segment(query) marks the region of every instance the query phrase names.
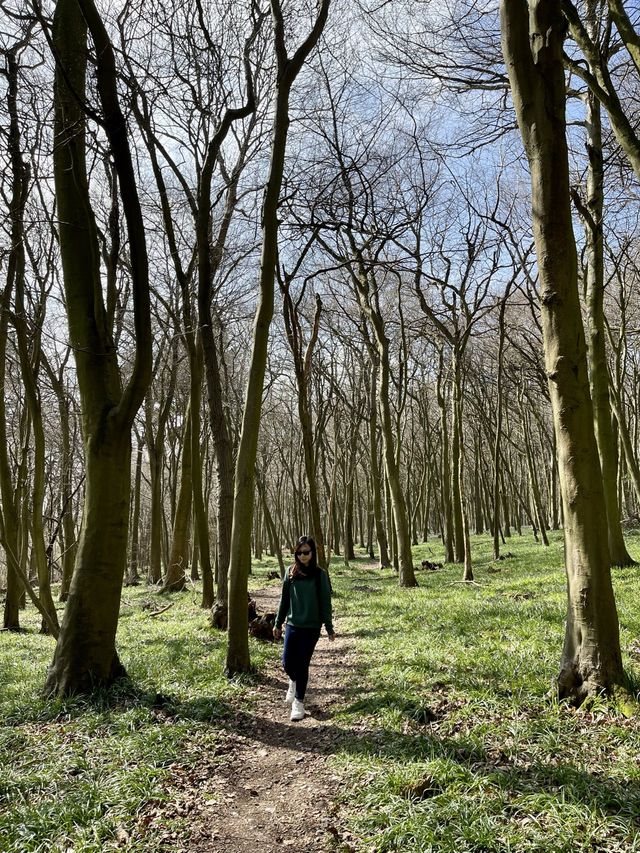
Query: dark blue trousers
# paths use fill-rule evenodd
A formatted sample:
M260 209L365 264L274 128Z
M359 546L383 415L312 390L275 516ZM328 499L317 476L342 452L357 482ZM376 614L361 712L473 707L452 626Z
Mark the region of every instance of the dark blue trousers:
M320 635L320 629L298 627L287 624L285 630L284 647L282 659L284 670L291 680L296 682L296 697L299 701L304 699L308 681L310 661Z

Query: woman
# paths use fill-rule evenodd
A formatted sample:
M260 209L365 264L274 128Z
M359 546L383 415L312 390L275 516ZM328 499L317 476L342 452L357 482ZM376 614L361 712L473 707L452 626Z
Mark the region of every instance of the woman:
M331 593L327 573L318 566L315 541L311 537L301 536L294 550L295 562L288 570L283 581L282 593L273 631L274 639L279 640L282 635L281 627L286 618L285 640L282 661L284 669L289 677L289 688L285 700L292 705L291 721L303 720L305 714L304 700L308 679L310 661L320 634L322 624L324 624L330 641L335 639L332 620Z

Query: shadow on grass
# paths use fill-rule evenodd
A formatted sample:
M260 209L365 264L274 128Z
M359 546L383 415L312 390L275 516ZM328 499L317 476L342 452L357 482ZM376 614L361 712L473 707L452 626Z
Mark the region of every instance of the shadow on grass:
M470 790L487 785L505 791L512 801L536 796L556 798L561 803L580 804L618 818L635 829L640 828L640 782L626 779L623 784L599 772L590 772L563 760L548 762L538 761L525 765L518 756L510 756L469 738L440 736L429 724L446 715L447 708L430 708L427 703L413 702L391 693L381 694L360 689L356 700L340 713L354 714L359 720L357 729L337 720L331 708L315 708L312 694L341 696L345 691L330 685L313 689L309 705L314 714L301 723L290 723L285 705L279 720L244 707L238 710L215 696L200 696L187 700L140 689L126 679L90 697L46 704L49 720L72 719L90 711L117 712L140 707L148 709L161 725L190 722L209 724L213 730L234 736L240 734L257 744L327 757L345 754L379 762L381 768L440 760L463 770ZM410 730L400 731L380 725L367 725L361 718L384 710L396 711L410 723ZM281 691L285 685L284 678L256 675L256 680ZM331 719L320 728L315 721ZM36 718L40 721L47 719L41 712ZM514 813L523 807L514 802ZM546 809L543 802L532 809ZM456 785L460 785L460 776L456 774ZM21 724L28 721L21 715Z
M40 703L33 703L32 699L27 699L24 706L15 707L13 713L2 721L6 725L22 725L26 723L72 721L91 713L106 714L119 714L133 709L145 708L161 722L177 719L200 722L215 721L218 727L221 720L232 717L234 711L230 705L216 697L201 696L191 700L177 700L172 696L141 688L126 676L107 688L101 688L87 695L69 697L64 699L41 697Z
M616 815L636 830L640 825L640 782L628 780L623 784L600 773L584 770L572 764L535 762L523 767L507 756L492 754L476 742L462 738L444 738L425 727L420 731L403 733L381 727L355 731L339 724L314 726L314 717L307 717L304 723L290 723L287 719L276 720L240 711L229 722L233 732L240 731L253 740L267 747L289 748L293 751L329 757L341 753L379 761L382 768L392 762L403 765L440 759L456 765L468 775L469 787L475 790L478 784L495 786L508 793L510 799L539 796L556 797L560 803L581 804L611 816ZM367 707L367 699L350 706L349 710ZM513 804L514 811L521 812L522 805ZM318 719L323 719L322 715L313 715ZM457 775L456 785L461 784Z

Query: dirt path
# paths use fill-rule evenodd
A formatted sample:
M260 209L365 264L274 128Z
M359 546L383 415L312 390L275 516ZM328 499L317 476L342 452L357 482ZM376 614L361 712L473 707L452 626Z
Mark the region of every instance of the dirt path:
M337 751L348 732L332 722L334 712L344 701L346 675L353 663L353 639L338 636L331 644L323 632L312 661L305 709L309 712L304 721L290 722L289 707L284 700L288 681L279 664L274 663L249 692L246 708L239 707L217 746L184 767L177 765L171 768L170 786L175 803L175 817L188 817L189 837L185 839L184 832L172 832L165 808L159 806L157 817L148 828L161 846L154 849L194 853L268 853L290 849L300 853L329 853L343 835L335 825L332 804L338 793L341 779L328 765L328 759ZM281 588L275 586L255 594L259 611L276 610Z

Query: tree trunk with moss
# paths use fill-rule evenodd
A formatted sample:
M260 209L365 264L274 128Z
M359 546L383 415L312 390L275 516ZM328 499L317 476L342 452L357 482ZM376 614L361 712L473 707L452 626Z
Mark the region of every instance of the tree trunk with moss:
M559 695L578 702L623 682L618 621L611 580L605 506L587 369L586 344L579 303L576 250L571 215L565 112L566 97L563 58L564 22L559 3L546 0L501 0L502 44L516 113L531 171L533 226L538 265L545 365L549 386L557 443L565 538L565 560L567 576L568 608L565 639L558 682Z
M278 249L278 207L284 171L284 163L289 122L289 95L293 84L306 59L320 37L328 14L329 0L323 0L311 32L292 57L287 54L285 35L285 23L279 0L271 0L271 6L278 71L272 130L271 159L262 210L262 246L259 281L259 300L254 322L251 357L236 464L233 518L229 570L229 620L226 671L231 675L250 670L247 599L248 574L251 562L251 534L253 523L256 460L269 332L274 306L274 283Z
M593 403L595 431L602 473L607 520L609 551L612 565L627 566L634 563L626 548L622 531L617 492L617 443L614 435L610 399L604 311L604 251L603 228L604 182L601 116L601 106L593 92L588 91L586 97L586 144L588 161L586 205L575 194L574 198L584 225L587 261L586 274L586 300L588 320L588 346L590 386ZM597 38L598 31L597 14L593 0L587 3L587 29L591 38Z
M449 436L449 432L444 384L444 359L442 349L439 354L439 368L437 380L437 398L440 411L441 433L441 486L443 513L442 535L445 552L445 562L450 563L455 562L453 526L453 515L451 493L451 474Z
M53 43L56 54L54 101L54 174L65 297L71 343L74 349L81 400L86 473L86 487L83 520L74 574L56 649L44 689L50 694L63 695L91 691L125 674L115 647L122 584L127 560L129 506L131 482L131 427L151 378L151 338L147 257L144 230L124 118L118 103L115 61L112 47L92 0L57 0L53 25ZM127 385L123 387L113 335L103 298L97 230L90 202L86 163L86 119L82 107L86 91L87 25L91 31L97 57L96 80L102 108L102 119L118 176L128 234L134 310L135 359Z
M172 534L169 559L162 592L173 592L182 591L186 584L186 569L189 562L192 507L193 495L192 472L192 443L191 439L192 429L192 409L189 403L185 419L182 444L182 453L180 469L180 483L172 527Z
M129 585L138 585L140 580L139 573L139 535L141 508L142 460L143 456L144 440L139 436L136 457L134 484L134 493L131 526L131 537L130 556L126 583Z
M369 403L369 462L371 474L371 482L373 515L379 551L379 562L381 568L389 567L390 563L387 537L384 520L382 492L383 488L378 452L378 436L377 367L372 363L370 386Z

